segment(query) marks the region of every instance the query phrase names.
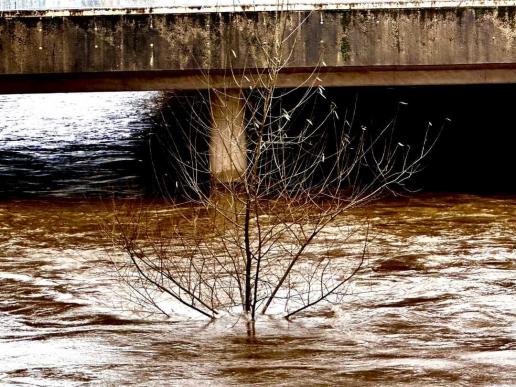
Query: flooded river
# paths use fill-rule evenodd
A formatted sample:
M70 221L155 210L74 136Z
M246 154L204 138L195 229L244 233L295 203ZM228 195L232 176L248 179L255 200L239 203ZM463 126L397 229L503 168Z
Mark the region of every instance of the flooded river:
M110 266L99 228L106 204L101 202L11 201L0 204L0 382L42 385L121 382L128 383L227 384L298 384L301 379L308 384L447 384L461 381L486 385L516 383L516 256L514 236L516 229L516 199L467 196L429 196L379 203L365 211L372 221L374 237L368 264L352 283L342 306L318 309L291 322L272 318L259 322L256 339L247 338L244 323L224 318L209 324L203 320L178 317L165 320L132 312ZM362 210L350 217L358 222L365 215Z
M211 322L195 317L173 316L167 319L135 311L109 264L108 243L99 225L110 215L110 199L95 199L95 195L117 186L131 194L138 191L138 176L127 172L138 166L137 140L144 138L141 114L146 114L155 95L146 92L138 95L106 94L93 97L75 96L91 104L80 109L63 96L51 96L57 110L50 112L40 106L36 96L0 97L0 152L0 187L4 198L0 203L0 384L58 385L121 384L174 385L302 385L455 385L459 384L508 385L516 384L516 197L427 193L394 200L384 200L348 213L342 222L362 224L366 217L371 223L371 244L366 266L351 282L343 304L317 308L291 321L270 317L259 321L255 338L247 336L245 324L227 316Z

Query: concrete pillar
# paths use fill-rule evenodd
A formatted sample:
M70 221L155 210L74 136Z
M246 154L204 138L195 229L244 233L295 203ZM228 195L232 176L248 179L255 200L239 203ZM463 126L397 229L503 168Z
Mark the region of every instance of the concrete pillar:
M246 146L247 147L244 118L245 105L239 88L230 90L214 90L210 92L212 119L212 125L210 137L210 170L212 175L212 179L216 182L227 183L240 180L247 166Z

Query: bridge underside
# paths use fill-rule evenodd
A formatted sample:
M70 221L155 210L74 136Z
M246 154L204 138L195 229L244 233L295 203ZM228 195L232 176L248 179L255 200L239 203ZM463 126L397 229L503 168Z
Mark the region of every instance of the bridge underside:
M261 87L264 73L252 72L227 74L223 71L162 71L128 71L81 73L10 74L0 74L0 93L6 94L19 93L86 92L119 91L187 90ZM516 65L508 64L492 64L486 65L442 66L377 66L365 68L348 67L344 69L338 68L289 69L278 74L275 86L288 88L323 85L327 87L370 86L455 85L480 84L505 84L516 83Z
M213 88L237 88L260 87L261 75L249 72L244 78L241 74L226 74L222 71L200 72L165 71L127 71L86 73L0 74L0 94L29 93L124 91L174 90L195 90ZM516 83L516 65L508 64L493 64L489 65L449 66L385 66L381 67L337 69L333 68L311 69L292 69L279 74L274 87L297 87L322 85L328 87L363 86L397 86L442 85L493 84Z

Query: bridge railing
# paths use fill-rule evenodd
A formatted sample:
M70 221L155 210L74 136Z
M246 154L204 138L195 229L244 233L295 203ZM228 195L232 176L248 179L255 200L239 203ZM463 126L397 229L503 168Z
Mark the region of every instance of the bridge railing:
M174 5L177 1L163 0L79 0L8 0L0 0L0 10L8 11L13 10L42 10L65 9L83 9L106 8L137 8L160 7ZM191 0L181 0L181 2L191 2Z
M273 7L280 5L310 5L315 6L319 5L356 3L358 1L342 0L67 0L0 0L0 10L45 10L68 9L92 9L109 8L113 9L158 8L195 7L226 7L230 6L243 7L263 6L265 5ZM363 0L358 2L367 3L371 3L378 0ZM381 0L385 2L394 2L399 3L401 0Z
M488 7L516 6L516 0L0 0L0 12L19 11L71 10L114 9L127 9L150 8L172 12L176 10L181 13L187 9L191 12L226 12L247 10L256 11L276 10L280 7L287 10L304 10L323 9L327 10L350 9L436 8Z

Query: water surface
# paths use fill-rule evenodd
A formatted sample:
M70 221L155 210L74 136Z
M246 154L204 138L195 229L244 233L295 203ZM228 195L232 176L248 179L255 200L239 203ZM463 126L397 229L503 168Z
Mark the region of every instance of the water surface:
M141 150L150 126L149 118L159 93L93 93L0 95L0 197L43 196L57 196L61 197L109 195L122 192L126 195L137 195L141 190L142 158Z
M98 201L4 201L0 205L0 381L7 383L25 383L42 385L121 382L127 383L228 384L297 385L301 379L305 383L382 385L471 383L487 385L516 383L516 254L514 236L516 229L516 198L426 194L408 200L384 201L349 214L345 222L362 222L366 215L372 223L373 239L366 268L353 280L342 305L317 308L290 322L271 316L258 322L256 338L247 337L245 323L228 317L211 323L201 319L176 316L168 319L136 312L113 274L99 223L109 216L109 203Z
M127 384L260 385L339 384L380 385L448 385L452 384L511 385L516 383L516 197L427 193L408 199L387 200L353 211L337 221L354 226L370 220L372 237L366 266L351 282L341 305L322 305L289 322L273 316L259 320L256 337L248 337L245 323L230 316L211 322L192 316L174 315L169 319L146 313L129 301L110 264L109 239L102 230L111 213L113 192L132 197L141 197L141 148L149 129L148 116L155 110L155 93L104 93L95 94L0 96L0 258L0 383L40 385ZM341 234L333 235L344 254L351 247ZM166 210L166 204L154 203L158 210ZM345 261L347 257L336 254L335 259Z

